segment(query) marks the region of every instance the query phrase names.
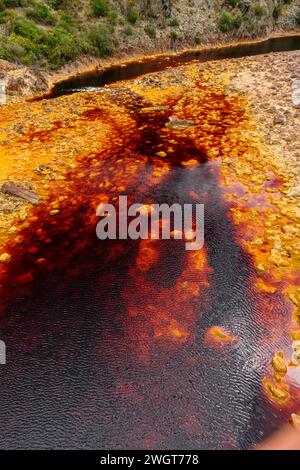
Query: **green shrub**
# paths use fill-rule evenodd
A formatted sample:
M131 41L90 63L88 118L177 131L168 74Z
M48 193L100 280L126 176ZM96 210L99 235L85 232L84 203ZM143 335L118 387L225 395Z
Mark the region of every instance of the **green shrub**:
M27 38L25 38L14 33L12 33L8 38L8 43L10 44L14 44L19 46L27 53L39 54L39 46L31 40Z
M71 14L63 10L60 10L59 13L59 17L58 24L57 26L68 31L71 31L76 25L76 23L73 18Z
M91 1L91 5L92 11L94 16L98 17L102 17L107 16L109 11L109 7L107 1L108 0L93 0Z
M195 37L195 44L197 45L201 45L202 42L200 34L198 33Z
M30 40L30 39L19 36L14 33L8 37L7 44L8 51L15 57L19 58L22 62L27 65L32 65L38 62L41 52L39 45Z
M3 12L6 8L4 1L5 0L0 0L0 12Z
M225 0L225 4L233 8L235 8L239 2L239 0Z
M277 20L281 14L283 9L283 5L282 4L278 4L274 9L272 15L275 20Z
M295 17L296 21L297 24L300 25L300 10L299 8L298 12L297 12Z
M243 18L241 14L238 14L233 17L233 28L238 29L239 29L243 21Z
M84 40L80 37L75 36L71 33L67 32L60 28L55 28L55 29L48 39L47 47L45 49L45 54L50 64L51 68L57 68L63 65L69 61L75 60L81 53L91 52L91 47L88 42Z
M134 24L137 22L139 16L137 11L133 5L129 4L127 10L127 19L129 23Z
M173 41L175 41L179 40L179 37L177 32L173 30L173 31L170 32L170 36Z
M155 27L151 25L147 25L145 28L145 31L148 36L152 39L154 39L156 36L156 31Z
M76 3L72 0L48 0L48 5L49 3L50 7L56 10L62 9L63 10L70 10L74 8L74 3Z
M30 2L27 0L4 0L4 3L7 8L27 7L28 6Z
M105 57L111 55L113 51L113 41L112 39L113 29L107 25L103 24L100 24L93 27L90 31L88 35L90 41L93 47L95 53L101 57Z
M178 22L177 18L172 18L169 22L169 26L174 27L178 27L179 25L179 20Z
M150 9L148 12L148 14L147 14L149 18L156 19L158 16L156 12L154 10Z
M20 16L16 16L18 17L13 18L10 25L10 32L31 40L36 42L45 41L46 35L42 29L41 29L30 20Z
M10 61L8 60L12 60L11 56L10 56L8 51L7 49L7 45L1 41L0 44L0 59Z
M256 17L260 17L264 16L265 12L264 6L260 5L260 3L256 3L254 6L254 13Z
M48 25L53 25L56 23L56 19L49 8L44 4L37 4L34 8L30 8L25 15L29 18L41 23Z
M109 19L109 21L112 25L116 25L118 21L118 15L117 11L113 10L111 11L110 11L108 15Z
M218 24L219 28L221 32L226 33L232 31L234 27L234 20L233 16L229 13L225 11L221 13Z
M133 34L133 30L131 26L130 25L126 25L124 29L124 34L127 36L132 36Z

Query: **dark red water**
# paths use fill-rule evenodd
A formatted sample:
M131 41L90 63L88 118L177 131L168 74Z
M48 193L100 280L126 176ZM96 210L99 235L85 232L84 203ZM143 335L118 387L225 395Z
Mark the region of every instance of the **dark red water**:
M7 366L1 368L0 436L2 448L74 448L119 449L138 448L177 449L248 448L260 440L286 418L287 413L271 407L262 393L261 382L277 344L268 340L270 328L279 329L276 341L281 344L288 340L284 326L289 313L280 294L257 294L253 287L254 270L249 258L237 244L219 183L219 163L209 161L206 150L186 133L175 132L164 127L179 97L165 103L171 110L155 112L142 112L147 103L121 91L109 98L128 108L137 127L129 126L125 135L116 127L111 136L111 150L81 158L80 169L69 173L67 183L57 182L53 190L53 199L60 195L66 196L56 217L49 216L49 206L44 204L31 211L38 218L22 231L23 243L9 245L14 258L1 282L1 337L7 344ZM116 203L120 194L128 195L129 203L195 203L195 199L205 204L205 248L199 252L187 252L183 241L99 241L96 237L96 208L101 201ZM233 125L247 118L237 104L211 92L206 103L199 103L199 115L205 112L205 106L213 106L221 112L210 137L216 146ZM222 326L238 339L234 345L215 348L204 341L207 329L214 325ZM100 122L109 118L100 107L82 116ZM171 144L174 152L163 159L155 154ZM192 169L181 164L194 159L199 163Z

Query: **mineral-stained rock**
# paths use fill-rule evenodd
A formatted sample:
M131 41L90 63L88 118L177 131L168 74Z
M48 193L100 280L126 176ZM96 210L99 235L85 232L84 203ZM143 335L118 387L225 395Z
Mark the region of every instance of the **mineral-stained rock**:
M148 106L150 107L146 107L142 108L140 112L143 113L161 112L166 111L170 108L167 106Z
M54 209L50 211L49 214L50 216L54 216L59 214L60 210L56 209Z
M35 191L27 189L27 188L21 185L17 184L13 182L7 182L2 185L1 190L4 194L10 194L14 196L19 197L33 204L37 204L40 200L39 196Z
M284 353L280 352L273 357L272 362L272 366L275 374L282 378L286 375L287 371L287 367L285 363L283 354Z
M289 399L290 395L288 391L280 388L278 388L270 384L269 383L268 389L273 399L277 399L276 400L281 402L285 402Z
M184 130L190 127L196 126L195 125L195 121L191 120L180 119L175 116L171 116L170 118L169 116L169 123L166 124L166 127L171 129L178 130Z
M299 306L300 306L300 288L296 286L290 286L287 291L288 298L289 298L294 305Z
M285 255L280 251L275 249L272 249L271 252L270 261L275 265L280 267L288 266L289 264L289 260L287 256L283 256Z
M11 259L11 255L8 253L2 253L0 256L0 263L9 263Z
M156 155L163 158L167 157L167 153L163 151L160 151L156 153Z
M296 428L300 428L300 416L298 414L292 413L291 416L291 422L292 426Z

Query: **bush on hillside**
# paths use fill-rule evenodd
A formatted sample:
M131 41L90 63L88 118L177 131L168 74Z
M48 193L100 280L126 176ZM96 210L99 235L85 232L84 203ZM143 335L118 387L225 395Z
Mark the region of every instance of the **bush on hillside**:
M264 16L265 12L265 10L263 6L259 3L256 3L254 6L254 12L255 16L260 18L260 17Z
M45 40L46 36L45 32L30 20L20 16L18 16L13 18L10 24L10 32L31 40L36 42Z
M56 19L49 8L44 4L39 3L41 4L37 4L34 8L29 8L26 14L27 17L41 23L48 25L53 25L56 23Z
M283 9L283 5L282 4L278 4L274 9L272 15L275 20L277 20L281 14Z
M113 51L113 41L112 39L113 29L107 25L103 24L100 24L93 27L90 31L88 35L89 40L93 47L95 53L101 57L105 57L111 55Z
M222 12L220 17L219 20L218 25L221 32L226 33L232 31L234 27L234 17L229 13L225 11L223 12Z
M139 16L137 11L135 7L130 3L129 2L127 9L127 19L129 23L134 24L137 22Z
M102 17L107 16L109 11L109 7L107 1L108 0L93 0L91 1L91 5L92 11L94 16L98 17Z

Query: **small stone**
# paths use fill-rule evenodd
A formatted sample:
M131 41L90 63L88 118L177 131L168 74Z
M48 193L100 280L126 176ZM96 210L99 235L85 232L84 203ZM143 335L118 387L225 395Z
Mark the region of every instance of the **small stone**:
M291 422L292 426L296 428L300 428L300 416L294 413L292 413L291 416Z
M54 216L58 215L60 211L57 209L53 210L52 209L49 213L50 216Z
M282 115L278 115L274 117L274 121L273 121L275 125L277 125L284 124L285 122L285 117Z
M298 79L294 79L293 82L293 86L292 101L294 108L300 109L300 80Z
M274 249L272 251L271 249L271 254L270 259L271 263L279 267L284 267L288 266L290 262L288 258L287 257L282 255L278 250Z
M8 253L2 253L0 256L0 263L9 263L11 260L11 255Z
M167 153L163 151L159 151L161 152L157 152L156 155L163 158L167 157Z
M257 288L263 292L270 294L273 294L277 292L277 288L276 287L261 279L258 279L256 283L255 284Z
M268 388L273 398L274 398L281 402L284 402L288 400L290 396L288 391L275 387L274 386L270 384Z
M21 212L19 216L19 219L24 222L27 218L27 213L25 212Z

